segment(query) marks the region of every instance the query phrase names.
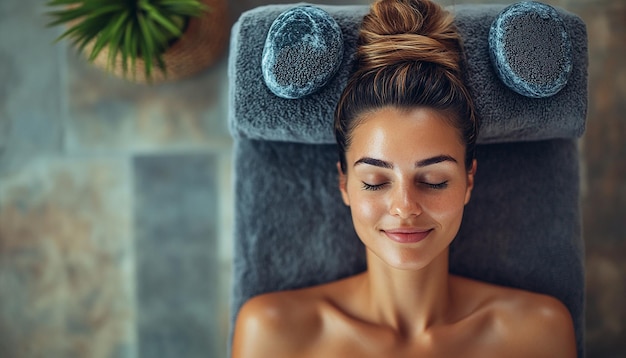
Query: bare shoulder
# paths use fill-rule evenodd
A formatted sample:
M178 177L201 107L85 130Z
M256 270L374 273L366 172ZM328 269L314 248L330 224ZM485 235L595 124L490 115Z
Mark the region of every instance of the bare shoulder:
M576 357L577 353L573 321L570 312L562 302L551 296L520 290L513 290L516 298L505 296L505 303L501 309L504 322L508 322L515 329L510 330L515 336L515 341L519 347L534 347L533 357Z
M236 322L233 340L233 357L292 357L302 352L313 343L320 333L321 323L318 307L322 298L315 290L306 289L304 290L281 291L261 295L251 298L241 307Z
M566 306L560 300L548 295L471 280L462 279L464 285L481 292L477 301L491 321L492 336L498 336L499 340L506 343L506 352L515 352L523 357L577 357L575 334L572 317Z

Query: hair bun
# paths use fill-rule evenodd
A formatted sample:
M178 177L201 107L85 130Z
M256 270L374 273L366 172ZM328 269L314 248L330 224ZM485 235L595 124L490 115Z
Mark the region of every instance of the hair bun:
M362 70L371 70L384 66L400 63L416 61L433 63L456 73L461 72L459 67L461 56L458 34L453 24L453 17L438 5L430 1L412 0L383 0L373 4L370 13L364 18L361 28L359 43L359 63Z

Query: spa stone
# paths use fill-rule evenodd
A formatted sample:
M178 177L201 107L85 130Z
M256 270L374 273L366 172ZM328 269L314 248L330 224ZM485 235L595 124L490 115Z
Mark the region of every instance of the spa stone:
M327 84L340 67L343 55L343 36L340 28L333 18L326 12L314 6L300 6L286 11L279 15L270 27L263 50L262 65L263 77L268 88L276 95L283 98L292 99L301 98L315 92Z
M566 85L572 69L571 42L563 21L555 9L548 5L531 1L517 3L507 7L498 15L492 24L489 34L489 41L490 57L498 76L504 84L519 94L533 98L549 97L557 93Z

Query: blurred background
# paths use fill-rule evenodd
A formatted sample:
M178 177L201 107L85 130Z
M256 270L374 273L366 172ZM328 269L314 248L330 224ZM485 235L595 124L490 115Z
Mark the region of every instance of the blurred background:
M0 5L0 358L53 357L224 357L226 353L233 222L232 143L227 124L228 108L227 51L213 66L186 80L153 86L135 84L106 74L78 55L66 42L52 43L63 29L44 27L49 20L43 0L1 0ZM626 3L622 0L551 0L546 2L579 15L586 22L589 39L589 106L587 131L581 140L583 229L586 246L587 293L586 342L588 357L626 357L626 142ZM288 1L228 1L230 25L243 11L269 3L292 3ZM441 5L494 2L486 0L466 1L440 1ZM370 2L342 0L340 4L366 4Z

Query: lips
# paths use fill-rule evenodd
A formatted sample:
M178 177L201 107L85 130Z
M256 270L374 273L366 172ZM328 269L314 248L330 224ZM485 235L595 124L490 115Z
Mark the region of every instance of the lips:
M412 243L416 243L421 241L428 237L432 229L406 228L400 228L396 229L384 230L383 231L387 237L396 242L405 244Z

